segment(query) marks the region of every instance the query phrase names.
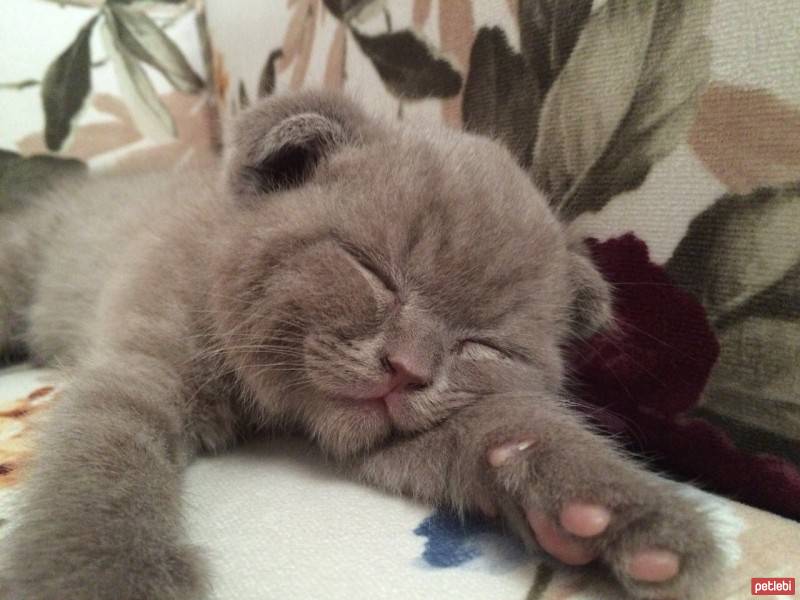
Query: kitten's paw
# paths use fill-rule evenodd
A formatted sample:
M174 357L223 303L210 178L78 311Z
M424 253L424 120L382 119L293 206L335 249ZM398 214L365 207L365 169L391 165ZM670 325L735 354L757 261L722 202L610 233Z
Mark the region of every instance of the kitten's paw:
M210 591L209 572L206 559L201 548L193 545L184 545L173 549L164 557L164 562L152 572L153 578L147 587L146 597L160 600L201 600L207 597ZM145 597L137 592L131 595L131 598Z
M614 577L632 597L639 599L687 598L700 600L705 590L711 587L721 571L721 553L713 537L707 517L697 502L682 495L676 485L660 481L623 461L602 455L594 462L581 457L585 464L565 464L563 457L530 451L533 442L515 442L491 449L486 458L506 499L501 498L501 506L513 501L512 511L518 509L516 527L525 527L523 538L531 533L540 547L561 562L571 565L583 565L598 560L607 565Z
M41 560L23 566L13 563L5 568L0 580L9 600L129 600L201 600L207 597L209 588L204 559L197 548L190 546L180 546L168 550L164 549L145 557L133 554L101 557L97 556L79 556L73 552L58 564L47 563Z

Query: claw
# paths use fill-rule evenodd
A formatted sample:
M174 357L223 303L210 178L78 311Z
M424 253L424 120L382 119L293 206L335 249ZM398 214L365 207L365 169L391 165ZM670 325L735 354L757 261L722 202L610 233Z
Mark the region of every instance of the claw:
M491 466L496 467L500 467L516 456L523 452L532 446L534 442L533 440L524 440L504 444L500 446L490 449L487 454L487 459Z

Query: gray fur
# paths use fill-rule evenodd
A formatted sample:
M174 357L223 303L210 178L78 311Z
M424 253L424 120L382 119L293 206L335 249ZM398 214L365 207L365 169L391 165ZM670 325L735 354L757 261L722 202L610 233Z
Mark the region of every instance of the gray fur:
M611 528L594 540L602 559L638 599L674 595L696 598L718 569L719 555L703 515L668 484L634 464L572 412L563 396L565 373L561 349L567 339L605 325L610 315L608 287L506 151L489 140L446 129L400 129L371 118L341 96L311 92L266 101L241 115L220 172L141 176L68 184L0 222L0 348L22 343L39 362L61 364L72 381L45 424L19 524L11 536L2 574L11 599L200 599L208 588L200 555L183 536L179 493L181 469L196 451L223 449L254 429L274 428L306 434L335 459L375 485L464 511L495 504L513 524L521 509L536 506L555 516L565 502L577 499L604 503L615 513ZM664 585L642 585L624 576L624 558L643 545L676 550L683 558L682 575ZM386 381L398 355L414 376L389 407L369 399ZM495 470L484 459L489 447L522 436L536 441L526 454Z

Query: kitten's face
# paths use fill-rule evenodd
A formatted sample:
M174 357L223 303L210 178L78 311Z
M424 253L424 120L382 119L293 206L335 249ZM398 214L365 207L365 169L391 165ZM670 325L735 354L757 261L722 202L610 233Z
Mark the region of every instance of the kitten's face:
M333 454L344 456L373 447L396 433L409 434L429 429L469 402L491 401L492 380L511 369L534 384L558 389L562 378L561 350L575 293L570 281L570 254L562 228L508 154L493 143L461 134L437 131L424 136L390 131L355 146L343 148L323 161L304 184L259 197L237 217L228 232L213 298L217 298L218 328L230 358L261 411L298 423Z

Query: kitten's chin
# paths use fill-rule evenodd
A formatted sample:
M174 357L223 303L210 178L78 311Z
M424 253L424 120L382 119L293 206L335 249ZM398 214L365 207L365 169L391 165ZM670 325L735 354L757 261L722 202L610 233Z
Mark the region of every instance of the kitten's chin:
M329 391L323 391L310 385L300 387L289 384L290 392L283 386L281 381L268 372L257 371L255 376L244 379L252 393L259 416L263 424L291 424L305 430L324 452L338 460L343 460L368 451L379 446L392 434L394 426L383 399L366 400L346 399Z
M307 426L312 435L325 452L337 459L342 460L361 454L381 445L392 433L394 427L383 403L367 401L352 402L344 402L328 399L321 399L314 408L306 413Z

